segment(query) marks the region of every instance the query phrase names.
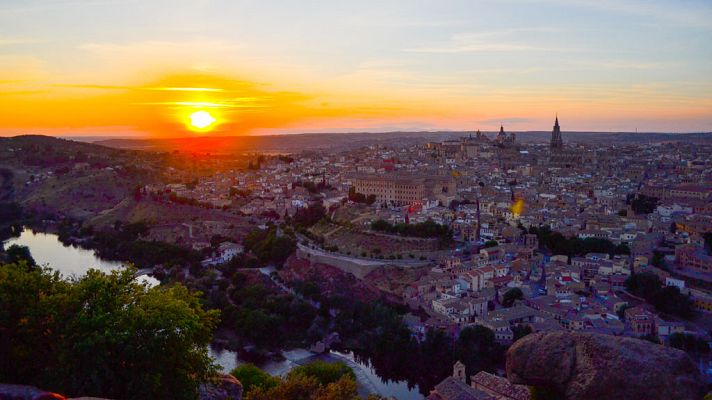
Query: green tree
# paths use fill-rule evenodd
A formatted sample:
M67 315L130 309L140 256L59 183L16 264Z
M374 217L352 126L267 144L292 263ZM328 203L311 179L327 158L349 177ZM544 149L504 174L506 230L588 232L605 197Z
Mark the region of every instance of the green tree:
M510 289L504 294L502 302L503 306L508 307L512 306L516 300L523 300L524 298L523 292L518 288L514 288Z
M30 252L29 248L26 246L21 246L16 244L12 244L6 251L7 258L9 263L19 263L23 261L29 266L36 266L36 263Z
M46 269L29 270L23 265L8 264L0 267L0 355L3 360L0 366L0 380L30 384L75 395L95 395L112 398L153 399L158 398L195 398L199 384L209 379L217 372L206 351L219 315L217 311L203 311L197 294L179 285L150 288L135 281L133 268L105 274L93 269L84 276L68 282Z
M489 240L484 243L483 248L488 248L497 246L499 243L495 240Z
M264 390L268 390L278 385L280 382L279 378L273 377L251 363L247 363L239 366L231 371L231 375L235 376L241 383L245 394L249 394L249 392L255 388L259 388Z
M299 374L316 378L321 385L327 385L335 382L345 375L355 378L353 371L345 364L341 362L333 363L328 363L324 361L318 360L308 364L294 368L289 374Z
M684 333L673 333L669 338L669 342L670 346L683 350L689 353L698 354L707 354L711 351L706 340L695 335Z
M517 342L516 341L525 336L532 333L532 328L528 325L516 325L512 327L513 335L513 341Z

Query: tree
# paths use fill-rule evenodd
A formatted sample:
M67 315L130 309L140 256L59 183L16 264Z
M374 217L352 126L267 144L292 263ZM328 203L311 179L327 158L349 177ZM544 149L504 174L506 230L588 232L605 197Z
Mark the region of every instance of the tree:
M21 246L16 244L12 244L6 251L8 262L17 264L23 261L29 266L36 266L36 263L30 252L29 248L26 246Z
M630 201L631 207L636 214L649 214L653 212L657 206L659 199L656 197L652 197L640 194Z
M259 388L264 390L268 390L278 385L280 382L279 378L272 377L270 375L254 365L255 364L247 363L239 366L231 371L231 375L235 376L241 383L245 394L249 394L254 388Z
M661 281L657 275L648 272L631 275L625 282L627 289L632 293L643 298L655 307L657 311L675 315L685 318L691 318L694 314L693 303L689 296L681 293L677 287L671 286L667 286L663 287Z
M509 289L504 295L502 302L503 306L508 307L512 306L516 300L523 300L524 298L523 292L518 288Z
M495 240L489 240L484 243L483 248L488 248L497 246L499 243Z
M311 363L294 368L289 374L297 374L315 378L322 385L327 385L336 382L344 376L349 376L354 378L355 376L351 368L342 362L332 363L328 363L324 361L318 360Z
M454 357L466 364L468 376L472 375L481 370L495 371L497 366L501 364L504 358L504 349L496 342L494 332L486 327L479 325L472 327L468 327L462 330L455 344L454 351Z
M531 326L527 325L515 325L515 326L511 328L513 333L513 341L517 342L516 341L525 336L532 333L532 329Z
M151 399L158 398L196 398L199 384L211 378L217 371L206 351L219 316L217 311L203 311L197 294L180 285L151 288L134 280L135 269L125 269L107 274L92 269L82 277L67 282L48 269L28 269L23 265L8 264L0 267L0 360L0 380L45 387L75 395L92 395L113 398Z
M694 335L685 333L673 333L669 338L669 342L670 346L694 354L708 354L710 350L708 343L704 339Z
M268 389L257 387L250 391L246 397L249 400L358 400L357 387L353 375L344 375L335 381L327 384L320 383L316 377L300 373L296 373L290 372L287 377L279 381L279 384Z

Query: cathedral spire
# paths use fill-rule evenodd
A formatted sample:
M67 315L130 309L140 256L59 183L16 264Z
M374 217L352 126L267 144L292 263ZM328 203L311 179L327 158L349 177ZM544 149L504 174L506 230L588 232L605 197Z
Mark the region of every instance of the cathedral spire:
M558 119L558 113L556 114L555 123L552 132L551 136L550 147L553 149L560 149L563 147L563 143L559 124Z

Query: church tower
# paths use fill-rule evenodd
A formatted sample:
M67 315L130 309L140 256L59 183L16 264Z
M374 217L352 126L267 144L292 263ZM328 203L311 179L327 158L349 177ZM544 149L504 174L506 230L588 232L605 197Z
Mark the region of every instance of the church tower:
M466 367L463 363L458 360L454 365L453 368L453 378L454 378L463 382L464 383L466 383L467 378L466 377Z
M551 137L550 146L553 149L559 149L563 148L563 143L559 124L558 120L558 116L557 114Z

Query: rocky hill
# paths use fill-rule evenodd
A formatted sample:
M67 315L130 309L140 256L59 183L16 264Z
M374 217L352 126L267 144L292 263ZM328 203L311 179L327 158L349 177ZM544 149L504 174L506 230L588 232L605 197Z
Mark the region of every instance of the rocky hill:
M507 378L513 383L545 388L560 393L567 400L584 400L605 399L609 400L702 399L704 390L702 376L691 358L683 351L632 338L584 333L558 332L544 332L529 335L518 341L508 350L506 361Z

